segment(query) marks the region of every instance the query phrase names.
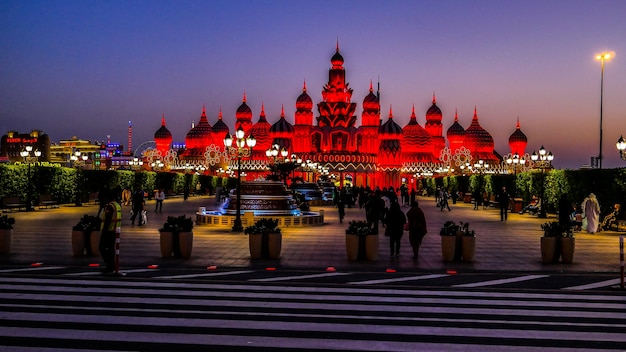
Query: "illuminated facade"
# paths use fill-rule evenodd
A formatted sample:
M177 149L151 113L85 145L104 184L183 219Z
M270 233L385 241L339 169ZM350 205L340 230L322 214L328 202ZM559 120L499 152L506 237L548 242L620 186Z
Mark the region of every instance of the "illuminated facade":
M304 160L308 160L324 167L339 180L351 179L354 185L371 187L400 186L403 181L412 182L418 172L447 165L449 170L481 160L498 166L503 158L495 151L493 137L480 126L476 108L470 125L465 130L459 122L458 113L443 137L443 116L433 93L432 104L426 111L424 126L420 125L413 106L408 124L402 128L395 122L393 110L389 106L389 115L382 121L379 93L375 93L371 81L368 93L363 100L360 126L357 126L356 104L352 99L353 90L346 81L344 62L338 46L332 58L327 82L322 89L322 99L317 105L315 114L313 99L308 95L305 81L295 104L296 109L293 125L288 121L282 108L280 119L273 124L268 123L263 104L257 123L253 123L252 111L246 102L246 94L243 95L242 103L236 110L234 131L240 127L248 134L252 134L258 140L251 159L244 160L243 164L249 166L243 170L254 178L268 172L264 166L268 162L265 151L275 144ZM210 144L223 148L223 140L230 130L223 121L221 109L216 123L211 127L206 118L206 113L203 106L200 122L189 131L185 140L187 149L179 155L184 163L202 163L207 157ZM512 153L524 154L527 139L520 129L518 121L516 130L509 139ZM163 154L171 142L171 137L163 118L162 127L154 134L157 147Z

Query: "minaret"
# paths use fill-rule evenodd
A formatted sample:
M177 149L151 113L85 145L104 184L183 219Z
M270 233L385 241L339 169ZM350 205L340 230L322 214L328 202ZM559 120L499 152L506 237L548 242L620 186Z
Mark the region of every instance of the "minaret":
M306 81L303 84L302 92L296 101L296 110L294 118L294 135L293 152L301 154L307 153L311 151L311 132L313 125L313 102L310 96L307 94Z
M128 124L128 152L131 156L133 154L132 151L132 123L129 119Z

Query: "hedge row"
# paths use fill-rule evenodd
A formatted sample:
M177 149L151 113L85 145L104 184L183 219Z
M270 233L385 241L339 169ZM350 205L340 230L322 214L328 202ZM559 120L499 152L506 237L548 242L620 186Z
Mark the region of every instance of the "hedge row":
M149 192L151 197L153 189L163 189L172 194L183 194L185 187L189 187L190 192L196 192L197 183L202 194L213 194L216 187L234 187L236 180L221 177L169 172L136 171L122 170L84 170L72 168L45 166L29 166L25 164L1 164L0 169L0 197L18 196L25 203L28 198L29 186L32 192L32 199L35 203L40 195L49 194L60 203L74 203L79 195L82 201L89 201L89 194L97 192L104 188L108 189L127 188L133 189L139 187Z

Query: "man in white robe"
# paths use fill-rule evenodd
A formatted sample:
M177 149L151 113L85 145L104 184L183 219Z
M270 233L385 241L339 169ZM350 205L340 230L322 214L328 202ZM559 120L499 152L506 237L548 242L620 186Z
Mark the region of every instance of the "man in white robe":
M588 233L593 233L597 232L599 222L600 206L596 197L592 192L582 203L583 213L587 221L587 227L586 229Z

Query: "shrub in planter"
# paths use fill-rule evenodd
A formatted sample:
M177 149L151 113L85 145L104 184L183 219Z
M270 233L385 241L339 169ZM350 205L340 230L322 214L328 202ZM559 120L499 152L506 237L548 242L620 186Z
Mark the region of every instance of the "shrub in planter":
M99 255L98 247L99 247L101 224L101 219L96 216L84 215L72 229L72 250L73 256L80 256L85 253L88 255Z
M162 257L169 257L173 256L178 257L188 258L190 257L193 245L193 234L192 230L194 225L193 220L189 217L183 215L178 217L168 216L167 220L164 224L163 228L159 229L160 235L160 245Z
M352 261L360 259L377 260L378 256L378 237L372 230L370 224L365 221L351 221L348 228L346 230L346 252L348 260L352 260Z
M563 263L570 263L573 261L573 257L575 245L574 235L569 226L564 226L554 220L553 222L542 223L541 228L544 232L544 236L541 237L541 255L543 263L558 263L560 258L562 257Z
M249 236L249 247L251 259L258 259L262 258L269 259L279 259L282 246L282 236L280 228L278 227L279 219L262 218L257 220L254 225L245 228L244 233Z
M0 254L10 254L13 229L13 225L15 224L15 219L11 218L6 215L2 215L4 216L0 216Z
M460 226L452 221L446 221L440 231L441 240L442 256L443 261L447 262L451 262L457 259L457 239L458 237L459 246L460 247L460 239L459 232ZM460 248L459 248L459 252L458 256L460 257Z

